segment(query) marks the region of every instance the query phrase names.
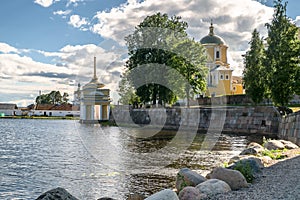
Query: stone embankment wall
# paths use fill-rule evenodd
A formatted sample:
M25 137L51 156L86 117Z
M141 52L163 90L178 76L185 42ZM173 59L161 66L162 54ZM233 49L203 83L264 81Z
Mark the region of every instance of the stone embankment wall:
M132 110L119 107L115 107L112 114L118 125L123 124L144 124L155 125L163 127L166 129L173 129L175 130L183 127L187 129L192 126L197 128L198 131L217 130L222 130L222 132L237 133L253 133L273 135L277 135L279 130L279 125L281 121L281 117L275 107L237 107L195 108L171 108L165 109L161 108L151 109L136 109Z
M279 137L283 139L288 140L298 145L300 145L300 111L298 111L298 112L290 114L287 116L282 118L282 121L280 125L279 132Z

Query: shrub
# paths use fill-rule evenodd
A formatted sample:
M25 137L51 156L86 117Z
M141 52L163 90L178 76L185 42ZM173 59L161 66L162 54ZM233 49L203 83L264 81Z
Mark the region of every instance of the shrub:
M252 183L255 177L254 176L251 168L250 163L246 162L247 163L242 163L240 160L239 163L238 161L233 169L236 170L240 171L246 179L248 183Z

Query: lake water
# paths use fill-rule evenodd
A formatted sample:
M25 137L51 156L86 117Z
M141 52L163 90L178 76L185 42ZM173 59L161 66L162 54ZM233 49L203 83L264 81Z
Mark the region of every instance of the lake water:
M155 135L152 130L146 130L142 128L135 130L129 128L109 127L102 127L98 125L86 125L70 120L41 120L19 119L0 119L0 199L34 199L44 192L57 187L62 187L68 190L71 194L80 199L95 199L106 196L118 199L126 199L128 194L137 193L148 195L165 188L173 188L176 174L181 167L189 167L204 175L213 167L219 166L233 156L239 154L249 142L257 139L244 136L238 136L229 134L221 135L212 151L201 151L201 143L206 135L202 134L193 135L192 144L190 138L180 142L173 142L177 132L164 132L157 136L150 137L149 134Z

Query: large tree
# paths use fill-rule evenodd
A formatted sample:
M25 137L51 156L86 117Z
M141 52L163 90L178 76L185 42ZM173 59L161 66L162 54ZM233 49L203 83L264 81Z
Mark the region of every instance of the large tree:
M250 43L250 48L246 53L244 59L244 64L245 68L243 72L244 78L243 77L245 90L247 95L249 95L254 102L256 104L261 103L264 98L267 90L267 86L265 76L266 73L264 65L265 55L265 51L263 41L260 37L259 32L255 29L252 34L252 37Z
M191 88L198 92L206 89L205 81L206 73L204 48L192 39L188 38L186 31L188 26L186 22L182 21L180 17L174 16L170 18L165 14L158 13L147 17L136 27L134 32L125 38L128 48L129 58L126 64L128 71L141 67L134 72L137 74L143 74L136 71L140 70L144 70L144 80L146 84L140 85L133 78L132 83L136 90L136 94L140 97L141 101L145 103L151 101L156 105L156 101L168 103L172 103L176 101L177 97L183 97L185 93L190 93L185 91ZM181 84L181 86L177 80L179 76L171 70L173 69L177 70L190 84ZM170 83L177 86L178 89L176 94L166 85L170 85ZM162 80L165 84L154 83L153 80ZM161 66L161 69L158 74L156 69ZM150 68L150 65L155 65L155 67Z
M273 18L271 23L266 24L268 31L267 45L266 56L266 66L267 72L268 84L273 102L277 105L285 105L289 103L295 93L298 89L299 85L297 74L297 72L299 69L299 47L298 28L291 21L286 14L287 1L284 4L282 0L276 0L274 3L274 11Z

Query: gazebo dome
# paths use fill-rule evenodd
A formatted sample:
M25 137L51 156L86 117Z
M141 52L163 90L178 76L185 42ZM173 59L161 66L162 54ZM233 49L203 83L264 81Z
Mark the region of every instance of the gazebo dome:
M212 23L211 22L210 30L209 34L201 39L200 42L202 44L213 44L222 45L220 44L224 45L225 43L225 41L220 37L214 34L214 28Z

